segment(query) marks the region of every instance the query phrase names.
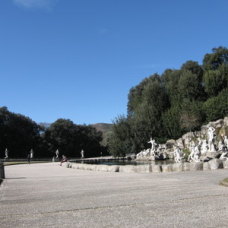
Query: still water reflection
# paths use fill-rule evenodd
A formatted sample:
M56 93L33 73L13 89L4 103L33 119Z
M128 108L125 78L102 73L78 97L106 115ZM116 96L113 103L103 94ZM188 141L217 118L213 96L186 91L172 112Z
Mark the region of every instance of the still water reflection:
M113 159L107 160L98 159L94 160L75 160L70 162L72 162L88 164L103 165L138 165L155 164L162 164L160 165L167 164L171 164L175 163L174 160L170 159L166 160L148 161L138 161L134 160L120 159Z

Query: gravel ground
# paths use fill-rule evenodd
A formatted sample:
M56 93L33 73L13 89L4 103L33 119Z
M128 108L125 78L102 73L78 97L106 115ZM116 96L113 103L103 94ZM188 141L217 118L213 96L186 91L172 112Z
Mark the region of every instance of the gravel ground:
M10 166L5 167L6 178L0 187L0 228L11 227L87 227L157 227L161 228L178 227L192 228L197 227L219 227L228 227L228 187L220 186L218 182L228 176L228 170L161 173L119 173L88 171L69 169L60 166L56 163L46 163L42 164L38 164Z

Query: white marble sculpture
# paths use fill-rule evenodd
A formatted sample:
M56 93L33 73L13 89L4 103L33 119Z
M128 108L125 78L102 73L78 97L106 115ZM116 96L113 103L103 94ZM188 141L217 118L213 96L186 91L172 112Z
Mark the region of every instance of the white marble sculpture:
M215 152L216 151L214 145L214 141L213 143L215 128L211 126L208 128L208 142L209 152Z
M55 153L56 154L56 158L60 157L59 156L59 150L57 149Z
M221 160L228 160L228 151L226 151L222 153L220 157Z
M202 155L205 155L208 151L208 147L206 139L200 139L199 146L200 144L200 151Z
M81 159L84 159L84 150L82 148L81 153Z
M200 162L200 159L201 153L199 149L199 147L197 144L194 148L194 152L193 161L196 162Z
M149 142L147 143L151 143L150 155L154 157L155 155L156 145L157 145L154 139L151 138L153 137L151 137Z
M6 147L5 151L5 155L4 159L7 159L8 157L8 149Z
M144 150L137 154L136 157L137 159L149 157L150 155L150 149L146 149L148 150Z
M33 149L31 149L30 152L30 158L32 159L34 155Z
M179 147L177 146L175 146L175 149L173 153L174 153L174 159L176 163L180 163L182 161L183 157L183 153Z
M225 147L225 145L221 139L218 143L218 151L223 151Z

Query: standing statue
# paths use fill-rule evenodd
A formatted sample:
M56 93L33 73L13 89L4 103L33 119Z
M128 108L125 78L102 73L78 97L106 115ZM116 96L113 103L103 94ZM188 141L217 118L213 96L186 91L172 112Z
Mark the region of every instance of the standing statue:
M211 152L215 152L216 151L214 145L213 141L214 137L215 128L211 126L208 128L208 141L209 151Z
M55 153L56 155L56 159L59 158L59 150L57 149Z
M34 155L33 149L31 149L30 152L30 158L32 159Z
M193 140L190 147L190 151L191 151L190 155L189 155L187 160L190 162L200 162L200 159L201 153L199 149L199 145L197 145ZM202 141L198 142L201 143L201 142Z
M180 163L182 161L183 157L183 153L179 147L177 146L175 146L175 149L173 153L174 153L174 159L176 163Z
M151 137L149 142L147 143L151 143L151 151L150 149L151 156L155 156L156 154L155 155L156 145L157 145L154 139L151 138L153 137Z
M200 140L199 144L200 146L200 151L202 155L205 155L208 151L208 147L206 139L202 139L204 140Z
M6 147L5 151L5 155L4 159L7 159L8 157L8 149Z
M194 152L193 159L194 162L200 162L200 158L201 154L198 146L197 144L194 148Z
M84 150L82 148L81 153L81 159L84 159Z

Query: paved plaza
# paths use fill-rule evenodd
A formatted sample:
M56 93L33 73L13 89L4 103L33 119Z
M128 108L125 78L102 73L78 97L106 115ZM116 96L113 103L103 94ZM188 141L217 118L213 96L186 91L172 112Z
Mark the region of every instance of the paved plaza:
M58 165L57 163L46 163L42 164L31 164L11 166L5 166L6 178L0 188L0 228L13 227L42 227L94 227L156 227L160 228L179 227L187 227L191 228L200 227L218 227L216 228L228 227L228 187L219 186L218 182L228 176L228 170L203 171L187 172L157 173L120 173L89 171L69 169Z

